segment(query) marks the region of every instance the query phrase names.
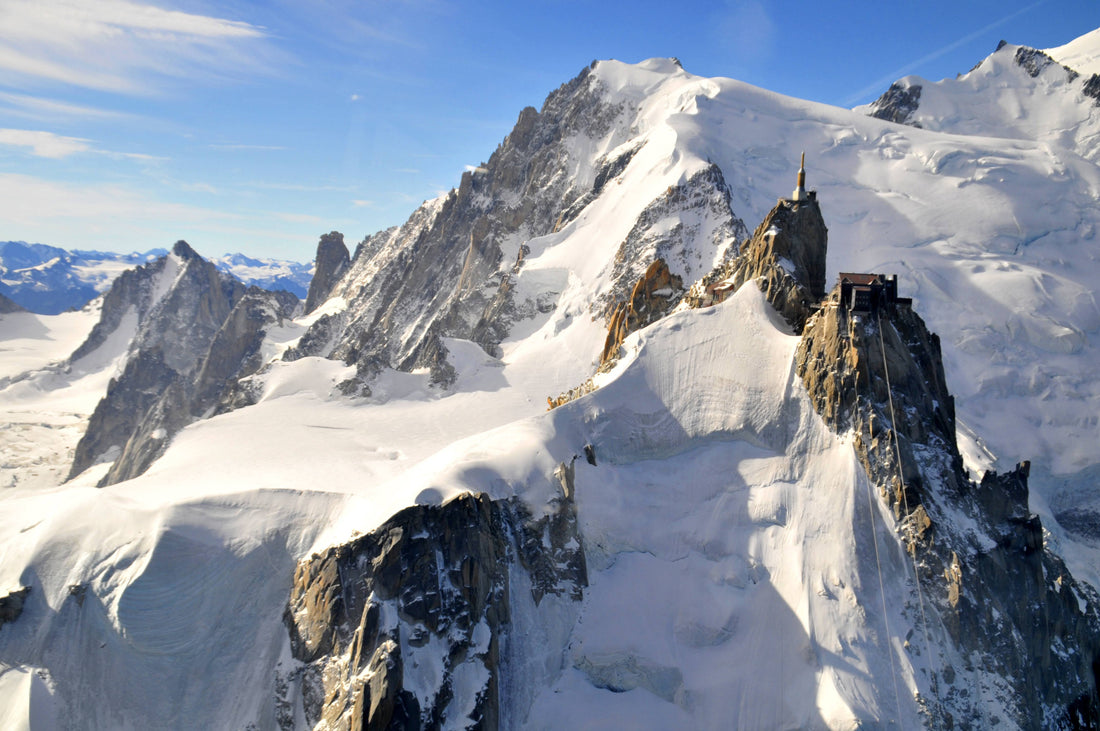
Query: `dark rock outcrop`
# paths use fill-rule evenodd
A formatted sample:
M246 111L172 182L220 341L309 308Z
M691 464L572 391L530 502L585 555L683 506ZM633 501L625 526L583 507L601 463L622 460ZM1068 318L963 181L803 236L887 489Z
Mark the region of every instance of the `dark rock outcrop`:
M966 667L943 666L931 680L932 697L922 699L931 724L936 727L980 727L989 722L968 681L979 668L1005 680L994 692L1005 715L1022 728L1096 728L1100 721L1095 668L1100 660L1100 624L1097 620L1098 597L1088 586L1074 581L1059 558L1045 548L1040 520L1028 508L1027 463L1004 475L987 473L977 485L969 480L956 445L953 401L947 390L938 339L907 304L888 305L875 314L850 312L837 302L837 293L807 324L797 351L796 368L818 413L839 433L853 433L856 453L874 486L893 508L923 589L920 622L928 604L929 622L942 625Z
M85 340L73 353L69 358L70 362L75 362L101 347L110 335L116 331L128 314L132 314L138 323L142 321L156 302L160 293L157 284L168 264L168 258L162 256L152 262L126 271L114 280L111 287L104 295L99 319Z
M26 599L31 590L31 586L24 586L17 590L11 592L0 598L0 629L4 624L16 621L22 614Z
M70 479L99 461L114 462L100 484L112 484L142 474L163 452L173 435L193 420L216 412L238 381L261 367L259 351L265 328L292 316L299 303L293 294L249 288L221 272L181 241L174 246L171 255L119 277L105 298L101 319L85 343L73 354L72 361L97 350L128 316L138 323L124 372L110 383L107 392L91 416L87 430L76 447Z
M569 481L555 511L536 519L519 500L493 501L485 495L464 494L440 506L409 506L372 532L303 561L298 566L285 616L294 656L305 664L297 680L306 722L335 729L382 728L433 728L458 722L482 728L500 728L501 682L504 675L502 647L511 623L512 575L518 566L528 573L533 600L537 603L549 592L578 599L587 579ZM436 667L433 686L411 681L406 672L413 665ZM470 689L470 678L476 678L476 689Z
M316 253L314 274L309 287L303 314L309 314L325 301L340 278L347 270L351 262L350 255L341 233L334 231L321 236Z
M797 369L820 415L839 432L854 431L865 468L876 484L891 485L898 472L896 452L900 450L906 495L900 494L901 485L894 485L891 496L895 513L901 515L903 501L908 500L910 512L920 505L922 477L918 468L917 452L926 449L957 454L955 447L955 424L954 401L947 388L938 336L928 331L922 319L907 305L891 306L880 321L869 313L853 313L837 302L839 295L836 290L824 308L804 330L798 349ZM895 421L891 417L890 393L893 397L892 409Z
M678 303L684 292L681 278L671 273L665 261L660 258L651 264L634 286L629 298L617 306L612 315L600 362L601 370L609 367L617 360L624 340L631 333L649 325L666 315Z
M755 280L769 301L797 333L801 332L808 317L825 295L825 266L827 250L827 230L816 199L797 201L781 199L756 229L751 239L741 247L739 254L724 268L709 276L709 280L728 281L734 291L747 281Z
M922 125L911 121L919 106L922 89L921 85L908 83L899 81L892 84L886 92L871 104L868 115L886 121L918 127Z
M613 284L606 294L600 296L593 307L598 315L607 317L631 295L634 284L644 273L645 263L658 259L663 260L674 274L685 281L691 281L714 266L714 254L722 255L726 261L738 252L737 244L748 236L748 230L743 221L734 215L730 204L731 194L720 168L712 163L692 175L684 182L670 187L646 206L616 251L612 274ZM701 239L713 245L711 250L694 245Z
M1054 66L1060 66L1065 72L1067 82L1072 82L1080 75L1074 70L1058 63L1047 54L1037 49L1021 46L1015 51L1014 62L1033 78L1037 77L1047 68Z
M346 297L350 307L339 319L321 324L333 338L305 336L302 342L318 350L307 350L301 344L286 356L324 355L359 366L366 378L382 365L404 370L428 367L435 382L446 384L454 379L440 338L446 336L475 340L491 351L508 328L505 322L528 303L512 303L509 274L524 241L551 232L561 213L587 192L573 188L574 159L570 140L582 135L599 141L609 134L621 108L606 103L597 79L588 70L550 95L540 111L528 107L520 113L516 126L483 166L463 174L457 190L423 205L402 227L365 242L332 294Z
M7 314L26 311L26 309L0 292L0 314Z
M363 381L385 366L401 370L428 367L434 382L446 385L454 379L454 370L446 363L444 337L470 339L492 355L499 355L499 345L515 322L550 312L556 305L556 291L517 294L515 280L524 265L527 241L567 226L630 168L643 144L630 141L638 132L620 121L635 112L625 102L613 102L591 67L549 95L541 109L523 109L514 128L485 164L464 174L457 189L424 205L400 228L371 237L360 246L350 268L331 293L349 301L347 310L317 323L285 357L321 355L356 365ZM711 236L724 248L736 243L744 227L730 212L730 195L717 167L711 165L654 200L622 243L612 276L615 285L596 306L596 315L606 318L654 258L664 258L676 275L693 277L715 265L713 256L704 260L689 257L692 242L700 236ZM610 150L605 156L589 161L586 151L596 147Z

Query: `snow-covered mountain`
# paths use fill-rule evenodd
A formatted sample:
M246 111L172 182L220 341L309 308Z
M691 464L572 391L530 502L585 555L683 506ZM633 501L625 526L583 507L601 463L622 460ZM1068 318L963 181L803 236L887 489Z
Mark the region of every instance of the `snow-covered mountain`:
M1006 45L957 81L902 80L872 109L844 110L781 96L728 79L693 77L672 60L596 63L529 110L488 161L398 227L367 238L350 258L341 239L323 237L307 309L295 319L264 293L239 291L182 248L131 273L88 309L53 318L18 312L1 316L4 473L12 484L0 497L0 718L6 723L88 727L917 728L1094 728L1100 726L1096 476L1100 264L1095 255L1100 180L1092 141L1099 108L1069 67L1100 57L1100 39L1093 33L1047 55ZM848 276L848 286L885 287L873 311L832 287L841 272L898 274L897 282ZM804 150L809 191L794 180Z
M301 299L305 299L313 273L313 262L306 263L270 258L255 258L237 253L209 259L219 270L235 277L245 284L268 290L279 290L289 292Z
M125 254L110 252L68 250L41 244L8 241L0 243L0 292L30 311L52 315L82 307L109 287L114 278L126 270L164 255L168 251L161 249L153 249L143 253L136 252Z
M114 280L123 272L166 255L167 249L151 249L143 253L122 253L85 250L68 250L45 245L10 241L0 243L0 292L26 309L36 313L53 315L83 307L92 299L108 290ZM301 298L305 297L312 274L312 264L265 258L258 259L239 254L227 254L211 260L220 270L234 276L246 284L272 290L285 290Z

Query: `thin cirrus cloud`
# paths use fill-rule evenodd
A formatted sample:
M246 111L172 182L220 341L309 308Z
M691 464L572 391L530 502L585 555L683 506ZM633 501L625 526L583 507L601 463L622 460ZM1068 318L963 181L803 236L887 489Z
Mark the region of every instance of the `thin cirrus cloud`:
M243 22L170 10L131 0L5 0L0 6L0 82L14 86L36 86L46 81L104 91L133 94L152 93L160 78L222 77L234 73L265 72L274 61L275 51L268 43L265 29Z
M111 119L119 119L133 116L126 113L69 103L46 98L23 94L0 92L0 104L6 114L32 119L53 121L60 117Z
M0 199L5 200L5 217L9 222L48 231L61 220L93 222L127 220L150 221L197 221L230 220L239 217L228 213L179 204L161 202L137 192L117 186L87 185L56 182L20 174L0 173Z
M878 93L886 86L937 59L979 38L983 35L1012 20L1044 4L1047 0L1039 0L1031 4L1016 10L982 27L959 38L924 56L892 71L888 74L877 79L872 83L852 94L843 102L846 107L863 100L869 95Z
M96 148L91 140L60 135L48 131L0 128L0 147L11 147L23 150L36 157L52 159L62 159L75 154L88 153L107 156L118 159L128 159L146 162L164 161L166 158L140 153L120 152Z
M53 159L60 159L77 153L93 151L89 140L79 138L63 136L44 131L12 129L0 129L0 146L24 148L34 156Z

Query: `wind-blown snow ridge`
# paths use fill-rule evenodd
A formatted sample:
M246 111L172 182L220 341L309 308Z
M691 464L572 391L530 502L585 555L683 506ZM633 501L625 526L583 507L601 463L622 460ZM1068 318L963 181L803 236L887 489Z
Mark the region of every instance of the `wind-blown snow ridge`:
M1054 48L1046 49L1045 53L1061 63L1074 69L1083 75L1088 76L1095 74L1100 74L1100 28L1083 35L1064 45Z

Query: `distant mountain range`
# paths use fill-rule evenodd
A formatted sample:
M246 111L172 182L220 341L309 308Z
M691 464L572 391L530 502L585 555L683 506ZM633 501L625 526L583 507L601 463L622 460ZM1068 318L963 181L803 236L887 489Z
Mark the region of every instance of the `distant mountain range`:
M156 248L143 252L120 253L89 250L70 250L38 243L32 244L20 241L0 242L0 293L26 309L41 314L56 314L80 307L109 288L114 279L124 271L152 261L168 253L168 249ZM312 275L313 264L266 258L258 259L239 254L226 254L211 260L218 269L239 279L244 283L272 290L286 290L300 298L305 298Z

